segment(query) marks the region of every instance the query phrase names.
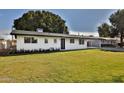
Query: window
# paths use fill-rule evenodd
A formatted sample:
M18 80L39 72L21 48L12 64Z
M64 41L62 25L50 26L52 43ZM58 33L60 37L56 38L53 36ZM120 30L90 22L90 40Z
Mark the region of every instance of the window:
M70 39L70 43L74 43L74 39Z
M45 38L45 41L43 42L48 43L48 39Z
M57 39L54 39L54 43L57 43Z
M32 43L37 43L37 39L36 39L32 37Z
M79 42L80 45L84 44L84 39L81 39L80 37Z
M34 37L24 37L24 43L37 43L37 39L34 39Z
M24 43L30 43L31 42L30 37L24 37Z

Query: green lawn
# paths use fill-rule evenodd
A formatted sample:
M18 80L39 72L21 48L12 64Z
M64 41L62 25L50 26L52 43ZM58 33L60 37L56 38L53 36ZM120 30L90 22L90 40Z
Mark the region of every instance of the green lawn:
M108 52L95 49L93 50L82 50L76 51L58 52L54 53L36 54L24 55L12 56L0 57L0 82L124 82L124 52Z

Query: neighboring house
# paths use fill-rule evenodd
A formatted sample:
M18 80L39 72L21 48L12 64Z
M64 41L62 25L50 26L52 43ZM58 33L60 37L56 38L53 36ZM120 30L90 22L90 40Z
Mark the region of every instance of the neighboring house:
M19 50L40 50L55 49L66 50L83 49L91 47L101 47L102 44L107 44L116 45L116 39L108 38L110 39L106 38L94 37L89 37L77 35L62 34L52 33L41 32L27 31L17 30L13 30L11 33L11 35L14 35L17 41L16 49Z
M7 43L3 40L5 39L0 39L0 49L4 49L5 47L5 43Z
M16 40L6 40L6 45L7 43L6 48L9 49L16 49Z
M16 47L16 40L10 40L0 39L0 47L1 51L3 49L15 49Z

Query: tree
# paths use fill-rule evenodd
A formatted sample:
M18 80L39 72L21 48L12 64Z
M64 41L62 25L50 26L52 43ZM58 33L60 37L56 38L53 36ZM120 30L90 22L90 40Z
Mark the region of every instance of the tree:
M111 15L109 19L111 23L113 28L115 29L113 31L112 29L113 36L119 36L120 38L120 46L122 47L124 44L123 45L124 31L124 8L123 10L119 10Z
M43 32L59 33L63 33L68 34L69 32L68 33L68 28L65 24L65 21L58 15L51 13L53 12L45 11L28 11L28 12L23 14L23 16L19 18L14 20L14 25L13 27L17 30L23 30L32 31L36 31L38 27L39 28L42 28L43 30Z
M98 26L98 32L100 37L110 37L110 26L106 23L101 24L103 25Z
M105 24L107 23L104 23L100 26L98 28L98 32L100 37L120 37L120 47L123 47L124 45L123 38L124 40L124 9L120 10L119 10L112 14L109 19L111 24L112 25Z

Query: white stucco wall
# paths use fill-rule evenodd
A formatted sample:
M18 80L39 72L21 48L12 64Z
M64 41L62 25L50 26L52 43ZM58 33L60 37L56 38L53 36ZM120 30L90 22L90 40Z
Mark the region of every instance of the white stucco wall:
M98 39L94 40L96 39L91 40L93 39L86 39L86 42L89 42L90 44L89 48L90 47L95 47L93 48L97 47L101 47L101 40L96 40Z
M50 37L36 36L29 36L17 35L17 48L16 46L17 50L25 49L23 50L33 50L37 49L35 50L44 49L48 49L52 48L57 49L61 49L61 37ZM79 49L83 49L87 48L87 42L91 42L90 43L91 46L88 47L101 47L101 44L111 44L111 41L107 41L109 40L103 42L103 41L95 39L84 39L84 44L79 44L79 40L78 38L74 38L75 43L74 41L74 43L70 43L70 39L72 38L65 38L65 49L63 50L70 50ZM33 38L37 39L37 43L24 43L24 37L35 37ZM48 43L44 43L45 38L46 39L48 40ZM54 43L54 39L58 40L56 41L58 42Z
M82 49L87 48L87 44L86 40L84 40L84 44L79 44L79 39L74 38L76 39L74 39L75 42L74 43L70 43L70 38L65 38L65 50L69 50L78 49Z
M19 36L18 34L17 39L17 50L23 49L26 50L31 50L38 49L36 50L40 49L44 49L55 48L56 49L57 48L61 48L60 43L60 38L56 37L48 37L34 36ZM37 43L24 43L24 37L33 37L37 39ZM48 43L44 43L44 39L47 38L48 39ZM57 39L57 43L54 43L54 39Z
M49 37L35 36L29 36L17 35L17 50L21 50L22 49L27 50L31 50L38 49L36 50L43 49L47 49L52 48L57 49L61 49L61 37ZM87 48L87 42L88 41L84 40L84 44L80 45L79 43L79 39L76 39L75 37L75 43L70 43L70 38L65 38L65 50L81 49ZM37 43L24 43L24 37L33 37L38 40ZM47 40L48 38L48 42L46 45L44 42L45 37ZM57 43L54 43L54 39L57 39Z

